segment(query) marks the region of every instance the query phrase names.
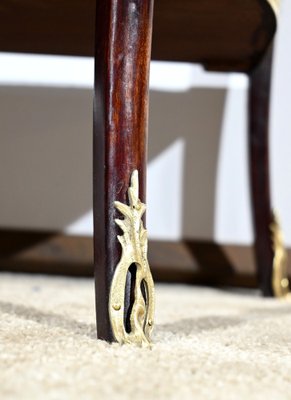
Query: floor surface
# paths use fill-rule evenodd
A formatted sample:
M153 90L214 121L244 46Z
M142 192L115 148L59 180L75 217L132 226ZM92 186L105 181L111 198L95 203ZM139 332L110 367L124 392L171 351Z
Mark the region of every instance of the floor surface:
M95 338L95 325L93 280L81 279L23 275L2 274L0 276L0 399L155 399L224 399L291 399L291 303L260 298L256 292L237 292L177 285L157 285L156 290L157 305L154 344L151 350L128 346L110 345Z

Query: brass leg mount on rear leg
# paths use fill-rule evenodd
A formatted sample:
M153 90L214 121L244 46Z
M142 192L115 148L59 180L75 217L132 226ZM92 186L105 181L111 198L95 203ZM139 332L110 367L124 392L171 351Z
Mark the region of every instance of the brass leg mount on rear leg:
M284 245L283 237L278 218L275 212L273 212L273 220L270 227L272 234L272 238L274 255L273 266L272 285L274 296L278 298L290 298L289 284L288 273L288 265L287 252Z

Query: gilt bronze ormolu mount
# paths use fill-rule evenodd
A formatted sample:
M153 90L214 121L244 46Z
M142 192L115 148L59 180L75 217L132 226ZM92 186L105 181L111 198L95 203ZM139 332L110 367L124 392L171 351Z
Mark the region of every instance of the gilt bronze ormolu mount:
M131 185L128 190L129 205L116 201L114 204L116 208L124 217L124 219L116 219L115 222L123 230L123 235L117 236L122 248L122 255L114 274L111 286L109 302L109 312L112 329L115 339L120 343L133 343L141 346L150 344L150 336L153 328L154 308L154 285L147 258L147 250L148 246L147 237L147 232L143 225L142 218L147 206L141 202L139 198L139 189L138 170L132 172L131 181ZM130 320L130 331L128 332L125 326L125 296L126 280L129 269L133 264L136 268L136 272L133 291L134 297L130 310L129 322Z

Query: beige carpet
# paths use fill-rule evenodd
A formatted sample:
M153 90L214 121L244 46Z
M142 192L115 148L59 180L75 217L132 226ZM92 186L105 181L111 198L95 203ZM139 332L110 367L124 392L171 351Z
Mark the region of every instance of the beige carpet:
M95 340L93 280L58 278L38 276L0 274L0 399L7 399L207 399L291 399L291 304L272 300L263 300L254 292L235 293L207 288L161 285L157 286L157 303L155 336L152 351L128 346L111 345Z

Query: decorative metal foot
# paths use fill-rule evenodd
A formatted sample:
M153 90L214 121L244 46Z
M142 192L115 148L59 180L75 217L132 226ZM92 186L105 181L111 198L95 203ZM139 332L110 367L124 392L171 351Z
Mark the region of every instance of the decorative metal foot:
M116 219L115 221L124 233L118 239L122 247L122 256L116 268L110 291L109 306L109 313L112 330L116 340L120 343L133 343L141 346L146 345L150 345L150 336L153 328L154 308L154 285L147 258L147 232L143 225L142 218L147 206L141 202L139 198L139 187L138 172L136 169L132 174L131 181L131 185L128 190L129 206L118 201L114 202L115 207L124 215L125 219ZM126 278L130 267L133 263L136 267L136 276L134 290L134 299L130 313L130 333L125 330L125 307L124 303L125 295Z
M288 269L287 270L288 265L287 252L284 246L283 235L280 227L278 218L275 212L273 212L273 221L270 227L272 234L274 255L273 266L272 286L273 288L274 296L278 298L285 298L290 296L289 288Z

